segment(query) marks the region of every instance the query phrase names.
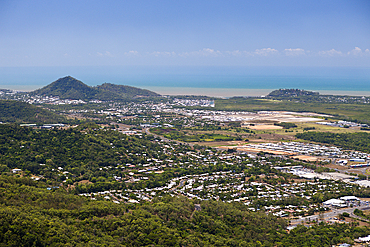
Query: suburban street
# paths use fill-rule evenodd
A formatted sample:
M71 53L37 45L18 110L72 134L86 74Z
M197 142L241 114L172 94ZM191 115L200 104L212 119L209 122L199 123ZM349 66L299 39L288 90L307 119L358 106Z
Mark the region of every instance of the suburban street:
M361 218L357 216L353 214L353 213L355 209L364 210L369 210L370 206L367 204L363 204L362 206L356 207L340 209L333 209L332 211L324 213L321 215L313 215L292 220L291 221L290 225L296 225L311 221L326 221L331 220L338 216L338 215L346 212L347 213L352 217L357 218Z

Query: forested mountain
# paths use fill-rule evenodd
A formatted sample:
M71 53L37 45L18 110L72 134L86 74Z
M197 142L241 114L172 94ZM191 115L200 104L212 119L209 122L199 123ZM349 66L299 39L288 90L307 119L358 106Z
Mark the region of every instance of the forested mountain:
M33 91L32 94L41 95L54 96L58 96L62 99L80 99L85 100L95 96L97 92L94 88L88 86L82 82L70 76L66 76L68 77L61 78L46 86L40 89Z
M70 76L66 76L57 80L49 85L37 90L30 93L34 95L53 96L57 96L61 99L70 99L93 100L93 99L100 100L115 100L126 99L143 96L159 96L159 94L151 91L124 85L117 85L109 83L105 83L101 85L95 87L91 87L76 79Z
M65 122L65 117L42 108L34 106L24 102L9 100L0 100L0 122L6 122L29 123L56 123Z

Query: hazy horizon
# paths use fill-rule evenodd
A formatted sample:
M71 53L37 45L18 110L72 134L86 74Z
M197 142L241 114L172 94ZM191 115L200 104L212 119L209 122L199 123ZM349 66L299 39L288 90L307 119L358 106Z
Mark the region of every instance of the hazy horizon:
M230 97L231 96L257 96L264 95L273 90L283 88L295 88L323 92L330 92L330 94L363 95L369 95L370 87L370 68L362 67L302 67L250 66L246 67L240 66L118 66L112 67L84 66L70 67L26 67L0 68L0 88L27 91L31 91L43 87L64 76L71 76L90 86L95 86L106 82L115 84L126 85L152 90L162 94L188 94Z
M362 0L292 1L288 0L270 1L208 1L151 1L147 0L127 1L45 1L41 0L29 1L24 0L16 1L0 1L0 88L31 90L44 86L61 77L70 75L91 86L107 82L141 87L178 88L221 88L258 89L297 88L311 90L354 91L370 91L370 1Z

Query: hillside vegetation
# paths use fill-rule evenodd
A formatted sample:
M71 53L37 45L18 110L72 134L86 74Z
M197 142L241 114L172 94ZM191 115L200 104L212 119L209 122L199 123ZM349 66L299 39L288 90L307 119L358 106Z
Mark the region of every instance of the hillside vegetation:
M348 224L336 224L329 226L325 224L315 225L310 228L300 226L288 233L285 231L286 221L261 212L250 212L245 205L238 203L226 203L214 201L204 201L200 202L182 197L173 197L167 196L155 200L151 203L137 204L117 204L106 201L92 201L69 194L62 189L47 190L47 184L23 178L0 176L0 245L7 246L330 246L337 243L368 234L369 229L352 226ZM196 211L194 206L200 203L200 211Z
M156 93L148 90L122 85L117 85L109 83L105 83L101 85L95 87L91 87L76 79L70 76L66 76L57 80L49 85L37 90L30 93L34 95L53 96L57 96L61 99L79 99L87 101L90 100L103 100L107 101L112 100L121 100L128 99L136 97L155 97L160 95Z
M286 98L288 99L296 97L309 96L319 96L319 93L317 92L308 91L304 90L296 89L278 89L280 90L275 90L271 92L267 95L267 97L278 98Z
M31 123L58 123L67 121L65 117L42 108L34 106L24 102L8 100L0 100L0 122Z

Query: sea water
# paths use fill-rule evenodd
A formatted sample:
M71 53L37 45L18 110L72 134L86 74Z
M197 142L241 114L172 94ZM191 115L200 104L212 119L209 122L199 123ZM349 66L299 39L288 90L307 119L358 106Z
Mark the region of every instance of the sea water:
M265 67L251 66L247 67L227 66L87 66L73 67L0 67L0 88L28 91L43 87L60 78L69 75L91 86L99 85L105 82L132 86L149 89L162 94L191 94L217 96L249 96L264 95L273 90L283 88L293 88L316 91L327 94L366 95L370 95L370 68L366 67Z

